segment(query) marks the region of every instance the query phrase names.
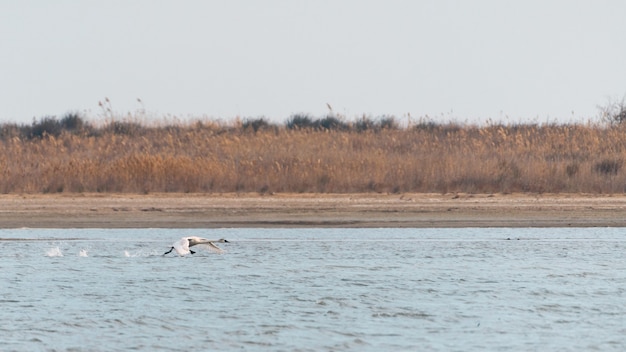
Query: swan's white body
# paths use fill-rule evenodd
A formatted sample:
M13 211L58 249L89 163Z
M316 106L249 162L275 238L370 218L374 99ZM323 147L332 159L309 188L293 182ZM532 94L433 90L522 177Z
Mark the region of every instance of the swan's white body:
M171 250L163 254L165 255L169 253L174 249L178 255L182 256L196 253L190 249L189 247L198 246L204 249L212 251L220 254L225 252L213 243L226 243L230 242L224 239L215 240L211 240L195 236L191 236L187 237L184 237L172 244Z

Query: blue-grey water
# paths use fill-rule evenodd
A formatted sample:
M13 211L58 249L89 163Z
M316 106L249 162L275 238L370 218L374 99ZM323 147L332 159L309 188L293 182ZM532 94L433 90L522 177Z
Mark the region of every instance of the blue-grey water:
M439 351L626 350L626 228L540 229L231 229L203 230L139 229L44 230L40 229L0 230L0 351L172 351L209 350L280 351ZM176 239L192 235L214 238L227 238L231 243L219 244L227 253L219 254L200 251L191 257L161 256Z

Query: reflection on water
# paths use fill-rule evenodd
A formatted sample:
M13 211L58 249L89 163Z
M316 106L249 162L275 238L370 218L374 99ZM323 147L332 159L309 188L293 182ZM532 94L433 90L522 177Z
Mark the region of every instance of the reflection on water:
M0 230L0 298L2 350L187 350L343 350L442 350L624 350L624 318L626 311L625 229L551 229L242 229L192 230L143 229L123 230L48 230L30 229ZM161 256L178 237L191 235L230 239L222 255L202 251L190 257Z

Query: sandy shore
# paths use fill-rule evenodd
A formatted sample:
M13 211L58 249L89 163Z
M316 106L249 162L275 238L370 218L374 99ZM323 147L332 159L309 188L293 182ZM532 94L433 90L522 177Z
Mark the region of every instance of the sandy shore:
M248 194L159 194L140 195L121 194L61 194L57 195L0 195L0 228L209 228L234 227L508 227L626 227L626 196L570 195L539 195L515 194L511 195L369 194L285 194L268 195Z

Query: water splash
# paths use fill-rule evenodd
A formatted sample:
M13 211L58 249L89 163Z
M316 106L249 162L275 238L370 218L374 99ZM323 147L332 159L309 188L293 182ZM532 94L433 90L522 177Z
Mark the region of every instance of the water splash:
M63 255L59 247L57 247L59 246L48 249L46 252L46 256L51 257L62 257Z
M80 257L88 257L88 253L86 249L82 249L81 251L80 249L79 256Z
M132 252L127 251L129 250L124 250L124 257L131 257L135 258L136 257L148 257L155 256L160 254L159 252L154 250L150 251L140 250Z

